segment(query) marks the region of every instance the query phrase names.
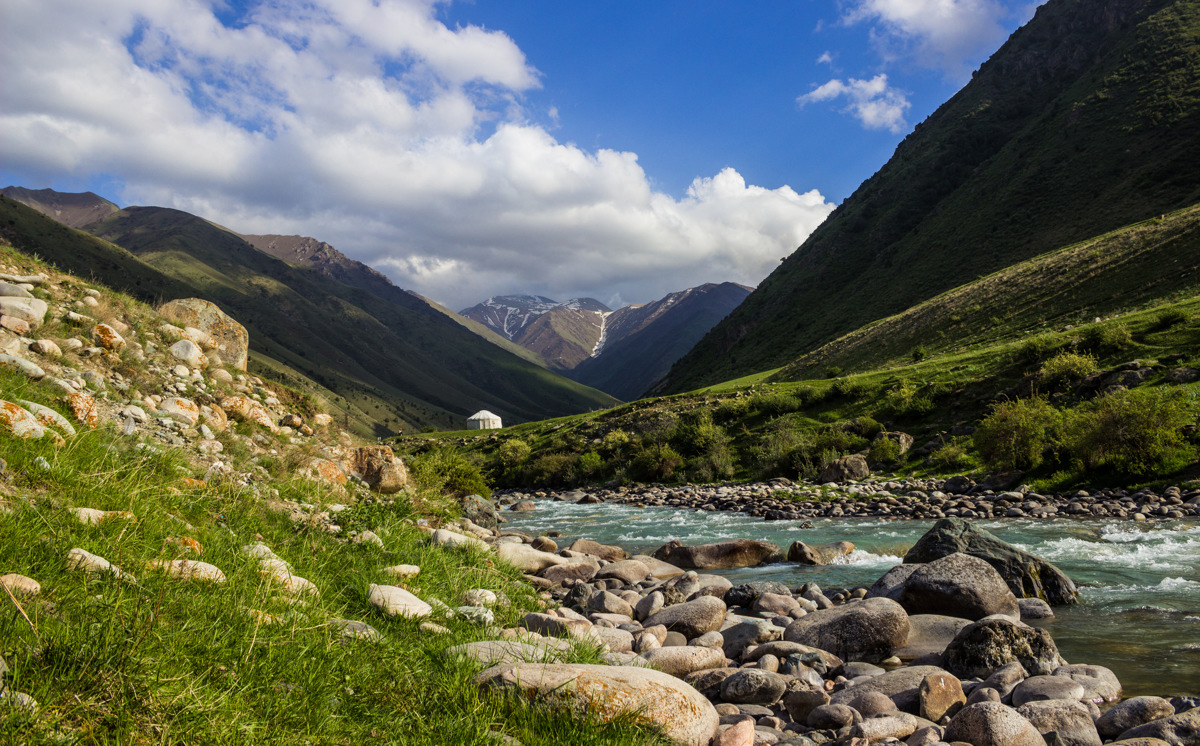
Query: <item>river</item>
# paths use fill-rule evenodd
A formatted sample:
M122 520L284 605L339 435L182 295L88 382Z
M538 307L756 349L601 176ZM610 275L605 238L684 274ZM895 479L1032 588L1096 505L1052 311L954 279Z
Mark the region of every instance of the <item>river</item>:
M1068 662L1102 665L1112 669L1125 686L1125 696L1200 694L1200 520L1190 519L1142 523L1112 519L1007 519L975 522L1001 539L1054 563L1080 586L1081 604L1055 608L1056 618L1035 622L1049 631ZM795 588L811 580L827 590L869 585L901 560L905 553L934 521L882 521L878 519L816 519L805 529L799 521L767 521L742 514L657 507L640 508L615 504L577 504L539 499L536 512L504 512L505 527L536 534L559 530L565 538L556 540L561 547L578 537L621 546L631 553L648 553L674 538L691 545L735 538L752 538L778 543L785 552L793 540L816 544L845 540L855 543L856 551L831 566L811 567L788 563L716 572L736 583L759 579L777 580Z

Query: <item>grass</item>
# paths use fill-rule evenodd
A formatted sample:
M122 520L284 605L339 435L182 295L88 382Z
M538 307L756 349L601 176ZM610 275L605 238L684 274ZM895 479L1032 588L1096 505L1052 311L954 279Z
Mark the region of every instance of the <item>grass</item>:
M476 668L444 656L449 645L490 638L486 631L459 618L436 618L450 633L444 636L420 632L416 621L383 616L366 603L369 583L386 582L383 567L400 563L420 565L422 574L404 582L416 595L457 606L464 591L482 586L504 594L512 603L496 610L498 626L514 626L524 611L541 608L540 600L514 569L493 563L484 552L437 549L416 526L416 502L449 510L441 494L402 494L393 502L371 496L337 516L346 531L373 529L385 542L385 549L351 544L307 522L296 523L269 506L278 500L324 506L348 496L287 473L196 486L182 478L202 476L204 464L189 463L179 451L123 437L110 427L82 432L62 447L0 435L0 450L7 464L0 500L11 512L0 513L0 573L16 572L37 579L44 589L37 598L0 598L0 650L11 670L10 686L33 696L42 708L36 720L12 710L0 714L0 743L317 743L480 744L511 735L526 744L661 744L660 738L628 719L607 725L519 700L485 695L471 682ZM320 589L320 597L294 602L261 576L241 546L261 541ZM219 585L175 579L147 568L148 561L185 556L168 539L185 535L203 544L202 560L220 567L228 581ZM100 555L136 577L136 581L86 575L67 567L66 554L75 547ZM2 396L54 403L53 393L0 370ZM334 620L364 620L384 635L383 642L341 642ZM70 511L76 506L132 512L137 518L83 526ZM596 651L580 646L566 660L597 663ZM280 623L265 623L257 612L274 616ZM48 471L35 466L39 457L49 463Z

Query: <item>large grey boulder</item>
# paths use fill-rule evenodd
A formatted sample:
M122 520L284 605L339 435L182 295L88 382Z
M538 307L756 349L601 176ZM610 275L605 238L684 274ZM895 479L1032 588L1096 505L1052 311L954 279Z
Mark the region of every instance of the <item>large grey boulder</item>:
M935 614L961 617L972 621L998 614L1020 619L1020 611L1017 600L999 573L983 560L963 553L955 553L922 565L907 578L897 600L909 614Z
M1031 722L1041 734L1057 746L1101 746L1102 742L1088 708L1080 702L1061 699L1030 701L1017 707L1017 712Z
M1153 696L1141 696L1128 699L1114 706L1102 715L1096 722L1096 728L1103 739L1114 739L1123 733L1137 727L1175 714L1174 707L1165 699Z
M779 547L773 543L748 539L737 539L700 545L685 546L679 540L674 540L656 550L651 556L681 568L702 570L752 567L782 561L783 555Z
M644 652L639 656L653 667L678 678L683 678L687 675L696 671L721 667L725 665L725 657L719 649L691 646L677 646L673 647L661 647Z
M726 605L720 600L710 596L703 596L692 601L665 607L660 611L646 619L642 625L646 628L661 624L669 631L677 631L689 640L708 632L720 630L726 616Z
M897 709L912 714L920 714L920 698L919 691L922 681L930 675L946 672L935 666L907 666L874 676L851 687L834 693L831 697L832 704L849 704L855 699L868 692L878 692L892 699Z
M953 640L971 621L965 618L931 614L912 614L909 616L910 630L909 638L905 645L893 653L903 661L909 661L930 654L941 655Z
M955 553L964 553L984 560L999 572L1016 597L1039 597L1053 605L1073 604L1078 602L1078 592L1073 582L1054 565L1025 551L1016 548L984 530L973 527L970 522L956 517L940 519L909 551L903 559L906 564L927 563Z
M822 649L848 661L862 660L872 662L883 660L907 643L910 627L907 614L900 605L888 599L874 598L843 606L813 612L791 623L785 630L784 640Z
M1121 684L1116 675L1109 669L1102 666L1087 664L1074 664L1061 666L1053 671L1053 675L1066 677L1080 684L1085 689L1081 699L1098 705L1118 701L1121 697L1123 689Z
M1046 741L1034 725L1016 711L998 702L979 702L965 707L951 719L943 737L946 742L965 742L975 746L1046 746Z
M916 564L901 564L892 568L875 582L868 590L865 598L883 597L898 601L906 580L922 565Z
M1172 746L1194 746L1200 742L1200 706L1189 710L1130 729L1120 734L1119 739L1126 740L1137 738L1157 738L1165 741Z
M790 546L787 556L787 561L807 565L827 565L838 557L847 556L855 551L855 545L847 541L842 541L821 545L810 545L800 541L796 541Z
M722 633L724 654L731 659L739 659L747 647L780 639L781 630L766 620L751 620L733 625L721 631Z
M756 668L746 668L738 671L725 679L720 688L721 699L726 702L736 704L752 704L770 706L778 702L787 689L787 678L776 673Z
M244 326L227 315L216 305L206 300L195 298L173 300L157 308L159 315L184 327L193 327L207 333L213 340L222 360L226 363L240 370L246 370L248 357L249 336Z
M487 529L496 530L498 526L498 515L495 505L490 501L477 494L471 494L463 497L460 501L463 516L479 526Z
M672 742L681 746L708 746L717 733L720 718L714 707L695 689L679 679L652 669L636 667L575 664L526 664L495 665L475 677L476 684L484 688L511 691L525 697L536 698L552 707L586 713L604 723L622 715L660 728Z
M753 581L733 586L725 592L724 600L728 607L739 606L750 609L757 598L766 593L785 594L790 592L787 586L776 581Z
M1048 675L1061 663L1057 648L1047 630L1033 628L1005 617L996 616L983 619L966 626L948 646L943 656L943 664L946 669L960 678L987 677L994 671L1012 662L1017 662L1031 675Z
M817 479L820 483L855 481L865 479L870 476L870 470L866 458L858 453L833 460L825 464Z

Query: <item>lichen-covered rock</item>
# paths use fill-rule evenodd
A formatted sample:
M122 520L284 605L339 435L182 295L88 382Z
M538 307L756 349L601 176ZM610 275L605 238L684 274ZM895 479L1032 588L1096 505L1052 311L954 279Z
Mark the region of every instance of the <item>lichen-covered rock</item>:
M72 437L76 435L76 431L69 421L54 409L34 402L22 400L18 402L37 419L44 426L58 430L63 436Z
M994 671L1010 663L1019 663L1029 675L1049 675L1059 664L1058 650L1049 633L1043 629L1037 629L1005 617L996 616L980 620L965 627L948 646L943 656L944 667L960 678L987 677Z
M45 371L39 366L32 362L21 357L14 355L0 353L0 367L9 369L24 375L32 380L42 380L46 375Z
M220 402L220 406L228 416L241 421L259 425L277 434L281 431L265 407L247 396L238 395L227 397Z
M996 702L980 702L966 706L952 718L943 737L948 742L959 741L978 746L1046 746L1046 741L1033 724L1013 709Z
M94 398L89 394L81 392L67 394L65 400L76 420L90 428L97 427L99 420L98 409Z
M488 689L507 689L528 697L538 697L552 706L588 713L603 723L622 715L659 727L673 743L682 746L707 746L717 733L719 720L716 710L698 691L682 681L662 672L647 668L575 664L503 664L482 672L475 679L477 684Z
M366 482L371 489L382 494L392 494L398 492L408 484L408 473L403 461L395 455L390 446L366 446L350 449L344 461L346 471Z
M159 403L158 410L169 417L190 427L195 426L198 422L200 415L200 408L195 402L187 398L176 396L167 396Z
M122 336L110 325L101 323L94 326L91 331L91 336L96 345L104 349L111 351L119 351L125 348L126 342Z
M209 363L208 357L204 353L198 344L188 339L181 339L173 344L169 349L170 354L175 358L191 368L198 368L202 369L207 367Z
M0 296L0 314L25 321L29 326L30 330L35 330L43 324L48 308L47 303L39 298L6 296Z
M216 305L208 301L195 298L173 300L159 307L158 312L161 316L185 327L192 327L208 334L214 342L216 349L225 363L243 371L247 368L249 336L244 326L227 315Z
M783 555L778 545L769 542L746 539L736 539L700 545L686 546L677 540L672 541L656 550L653 557L681 568L704 570L750 567L782 561Z
M34 415L22 407L14 403L0 400L0 427L19 438L38 439L46 435L48 431L45 426L40 423Z
M344 471L337 465L328 459L314 458L309 461L308 465L299 471L300 475L317 481L320 481L334 485L342 485L346 483L348 478Z
M909 614L934 614L960 617L974 621L997 613L1016 619L1020 619L1020 609L1016 598L998 572L984 560L962 553L955 553L922 565L910 575L905 582L897 600Z

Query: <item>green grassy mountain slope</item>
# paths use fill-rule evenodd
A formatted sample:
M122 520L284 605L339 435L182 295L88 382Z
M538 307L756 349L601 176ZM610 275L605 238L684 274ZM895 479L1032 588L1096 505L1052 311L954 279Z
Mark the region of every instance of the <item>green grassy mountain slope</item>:
M954 289L883 320L862 327L799 358L779 372L772 380L794 380L819 377L830 367L849 372L907 363L915 357L1024 338L1051 329L1092 322L1095 318L1122 314L1169 299L1195 294L1200 288L1200 204L1140 223L1020 263Z
M94 233L131 251L138 263L128 263L129 252L107 258L109 271L120 276L128 265L143 273L146 265L156 271L129 291L156 300L197 295L213 301L249 328L253 349L342 396L350 406L377 411L376 434L430 425L452 427L477 409L488 408L515 422L593 409L615 403L611 397L565 379L492 346L435 311L417 297L402 293L407 306L386 301L371 293L329 280L310 270L294 267L259 251L234 234L187 213L163 208L129 208L89 227ZM79 257L51 241L41 245L13 243L84 276L94 271L89 257ZM44 217L10 201L13 222L38 224L26 234L54 234ZM118 276L114 285L123 289L130 285Z
M0 189L0 194L33 207L44 214L69 227L78 228L99 220L119 210L118 206L91 192L77 193L63 193L50 189L32 190L22 187L10 186Z
M886 165L856 191L733 313L673 368L659 391L681 391L779 366L868 323L899 312L947 290L1020 261L1126 225L1200 202L1200 99L1200 4L1193 0L1116 0L1099 4L1078 0L1051 0L979 70L970 83L907 136Z

